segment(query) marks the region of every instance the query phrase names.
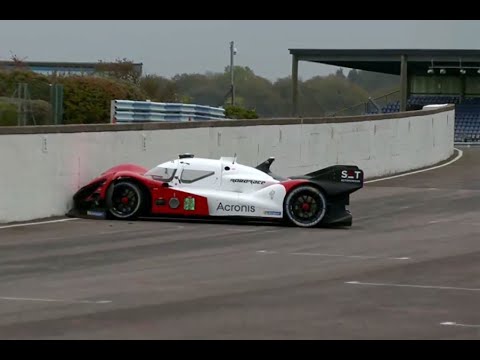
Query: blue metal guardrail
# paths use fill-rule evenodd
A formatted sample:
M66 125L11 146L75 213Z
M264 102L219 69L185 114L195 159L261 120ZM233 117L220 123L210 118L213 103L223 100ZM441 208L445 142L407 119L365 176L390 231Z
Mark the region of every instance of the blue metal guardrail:
M225 119L225 109L193 104L171 103L160 103L145 101L113 100L111 103L111 123L162 122L175 122L198 121L218 120Z

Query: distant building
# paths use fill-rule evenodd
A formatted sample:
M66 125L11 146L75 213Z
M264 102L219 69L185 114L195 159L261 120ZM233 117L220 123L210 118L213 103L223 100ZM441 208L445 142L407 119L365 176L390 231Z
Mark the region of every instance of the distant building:
M34 72L46 75L56 74L61 75L93 75L100 72L99 66L113 65L118 63L101 63L97 62L93 63L83 62L36 62L34 61L30 62L26 61L21 63ZM0 61L0 69L13 69L19 65L13 61ZM134 68L138 74L142 75L143 63L133 63Z

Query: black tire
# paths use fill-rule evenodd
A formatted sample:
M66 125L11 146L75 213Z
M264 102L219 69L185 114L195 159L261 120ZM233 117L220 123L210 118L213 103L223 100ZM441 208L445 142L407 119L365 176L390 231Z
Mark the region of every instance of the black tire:
M327 201L322 191L312 186L307 186L303 185L293 189L290 193L287 194L284 205L286 218L289 222L299 227L307 228L314 227L320 224L325 217Z
M107 208L109 213L114 219L123 220L129 220L136 219L143 212L145 201L144 193L138 185L130 181L120 181L120 182L113 184L109 190L107 197Z

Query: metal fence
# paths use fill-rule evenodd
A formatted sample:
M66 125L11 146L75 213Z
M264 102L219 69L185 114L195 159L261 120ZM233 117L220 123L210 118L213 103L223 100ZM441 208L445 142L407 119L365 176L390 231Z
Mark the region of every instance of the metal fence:
M145 101L113 100L111 103L111 113L110 117L111 123L155 122L172 122L201 121L216 120L225 119L225 109L200 105L176 103L160 103Z
M335 112L328 114L328 116L355 116L369 114L382 113L389 104L399 101L400 97L400 92L401 91L397 90L390 93L380 96L376 98L370 98L366 101L347 108L344 108Z
M38 83L16 83L14 89L2 92L0 99L0 126L17 126L40 125L54 125L63 123L63 86L58 84L50 84Z

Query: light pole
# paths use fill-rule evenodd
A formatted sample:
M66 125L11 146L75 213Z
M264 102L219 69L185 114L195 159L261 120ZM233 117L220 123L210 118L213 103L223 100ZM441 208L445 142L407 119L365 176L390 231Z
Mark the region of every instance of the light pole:
M230 67L231 83L231 87L230 91L231 93L231 105L234 106L235 104L235 95L234 76L234 57L237 53L237 49L234 47L234 43L232 40L230 43Z

